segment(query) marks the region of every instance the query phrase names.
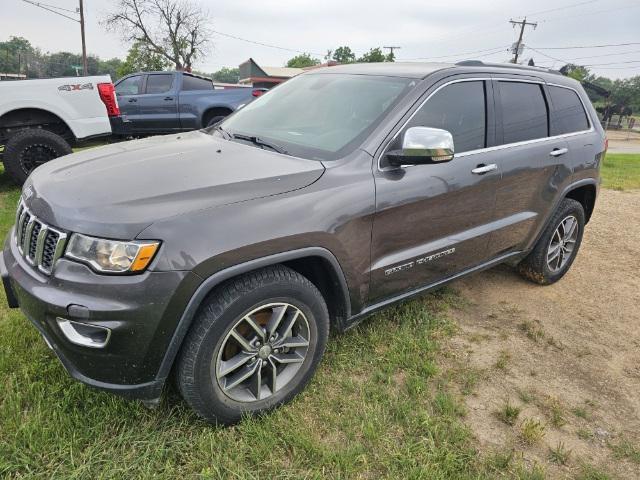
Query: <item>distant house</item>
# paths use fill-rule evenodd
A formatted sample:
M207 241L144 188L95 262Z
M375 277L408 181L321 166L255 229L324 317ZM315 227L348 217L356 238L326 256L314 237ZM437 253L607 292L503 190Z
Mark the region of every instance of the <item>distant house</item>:
M23 80L27 78L25 74L2 73L1 73L0 74L0 81L13 80Z
M240 84L249 85L258 88L270 88L308 70L321 67L338 65L335 61L311 67L304 68L274 67L260 66L251 58L239 65Z
M239 65L240 84L250 85L257 88L270 88L291 78L305 71L301 68L275 67L260 66L251 58Z

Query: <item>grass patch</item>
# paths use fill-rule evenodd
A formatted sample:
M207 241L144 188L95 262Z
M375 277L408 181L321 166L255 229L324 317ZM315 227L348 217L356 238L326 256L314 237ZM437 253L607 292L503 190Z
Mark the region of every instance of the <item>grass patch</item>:
M583 464L580 468L578 475L576 476L576 480L611 480L612 478L610 475L594 466L589 464Z
M613 445L609 445L613 452L615 457L621 459L626 459L636 464L640 464L640 449L627 440L623 440L617 444Z
M601 171L603 182L603 187L616 190L623 190L640 189L640 154L618 154L608 153L602 163Z
M521 411L519 407L514 405L507 401L496 413L497 418L508 425L514 425Z
M571 450L567 450L563 442L558 442L555 448L549 448L549 457L550 461L559 465L567 465L571 454Z
M520 436L523 442L528 445L533 445L539 442L544 437L545 433L545 425L538 420L532 418L528 418L523 421L520 427Z
M526 320L520 324L520 327L527 337L537 343L544 339L545 335L544 329L542 327L537 321Z
M572 413L577 417L582 419L587 420L589 419L589 415L587 409L584 407L575 407L572 409Z
M499 354L495 364L495 368L504 371L506 371L509 363L511 359L511 355L508 351L504 350L502 350Z

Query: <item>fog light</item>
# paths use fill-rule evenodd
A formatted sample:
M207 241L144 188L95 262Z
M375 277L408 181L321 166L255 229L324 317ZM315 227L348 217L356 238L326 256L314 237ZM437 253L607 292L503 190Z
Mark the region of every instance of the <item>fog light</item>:
M60 329L67 339L72 343L82 346L94 348L104 348L107 344L111 335L111 330L105 327L86 324L58 317L56 320Z

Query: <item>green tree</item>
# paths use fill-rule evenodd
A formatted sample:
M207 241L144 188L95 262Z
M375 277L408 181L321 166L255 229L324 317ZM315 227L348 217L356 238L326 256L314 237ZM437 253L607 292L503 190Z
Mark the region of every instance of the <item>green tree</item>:
M147 48L145 44L137 41L130 49L124 62L117 69L116 74L118 78L122 77L131 73L146 71L160 71L164 70L170 66L169 61L163 56Z
M589 70L585 67L579 65L573 64L567 64L561 68L560 72L564 75L574 79L578 81L589 81L590 74Z
M309 53L305 53L296 56L292 58L287 62L286 66L293 68L302 68L309 67L317 65L321 63L319 59L313 58Z
M354 52L347 46L342 46L337 48L333 53L332 59L341 64L345 64L352 63L356 61L356 56Z
M213 80L218 82L225 83L239 83L239 68L233 68L223 67L212 75Z
M375 48L371 48L370 51L362 55L357 61L360 63L387 62L394 62L394 57L392 54L386 55L382 52L381 48L377 47Z

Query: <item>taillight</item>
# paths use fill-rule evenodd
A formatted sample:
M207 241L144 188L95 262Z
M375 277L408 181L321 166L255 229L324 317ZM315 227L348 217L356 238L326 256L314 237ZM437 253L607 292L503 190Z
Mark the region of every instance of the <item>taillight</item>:
M98 91L100 98L105 105L107 110L108 116L116 116L120 115L120 112L115 93L115 89L113 83L101 83L97 85Z
M608 149L609 140L608 137L605 137L605 139L604 152L606 153Z
M265 93L263 90L258 89L254 89L252 92L252 96L255 97L259 97Z

